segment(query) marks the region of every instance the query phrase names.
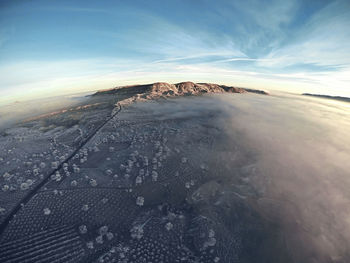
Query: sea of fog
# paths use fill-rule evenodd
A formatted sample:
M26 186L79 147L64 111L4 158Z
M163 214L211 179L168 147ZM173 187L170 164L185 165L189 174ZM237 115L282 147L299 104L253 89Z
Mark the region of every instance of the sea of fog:
M254 157L251 162L258 179L250 181L262 194L257 203L256 209L267 219L281 226L283 230L283 235L281 239L292 258L292 262L350 262L350 104L331 100L284 94L267 96L252 94L221 94L201 97L176 99L177 103L147 104L141 104L137 106L143 110L152 110L156 119L196 118L209 111L220 112L220 117L215 125L223 128L230 139L225 143L240 150L252 152ZM213 155L217 154L213 148Z
M254 150L257 154L257 168L266 176L267 181L263 182L265 189L265 196L260 207L264 209L265 201L268 211L262 211L282 223L285 234L285 239L294 255L295 262L303 262L307 258L314 258L314 262L349 262L350 256L350 110L350 104L321 99L308 98L296 96L220 96L219 99L230 113L229 121L224 124L228 132L232 134L232 140L240 141L241 145ZM271 207L269 200L278 200Z
M41 99L32 100L24 101L18 101L4 105L0 105L0 130L10 127L12 125L22 121L29 118L71 107L78 105L87 99L82 93L77 95L63 96L59 96Z

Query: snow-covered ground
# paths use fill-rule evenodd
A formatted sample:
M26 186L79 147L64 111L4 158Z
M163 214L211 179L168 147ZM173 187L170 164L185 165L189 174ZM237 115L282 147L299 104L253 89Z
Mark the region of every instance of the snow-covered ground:
M119 109L114 103L120 99L113 95L91 98L90 105L32 120L5 130L0 139L0 217L1 223L0 262L137 262L345 262L349 259L350 229L349 183L350 159L350 119L347 104L336 104L321 100L289 96L267 96L252 94L219 94L196 97L182 97L139 102Z

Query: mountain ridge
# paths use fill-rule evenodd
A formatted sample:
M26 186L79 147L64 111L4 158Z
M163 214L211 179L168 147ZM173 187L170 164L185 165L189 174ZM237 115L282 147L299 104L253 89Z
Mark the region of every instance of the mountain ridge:
M350 102L350 98L349 97L335 96L328 95L316 94L306 93L301 94L304 96L308 96L322 98L336 100L347 102Z
M161 98L183 96L199 95L209 93L254 93L266 95L270 94L264 90L249 89L231 86L222 85L210 83L196 83L189 81L174 84L170 84L165 82L157 82L149 84L145 84L133 85L118 87L110 89L98 91L90 96L109 95L118 95L135 94L119 102L122 104L129 104L136 101L142 101Z

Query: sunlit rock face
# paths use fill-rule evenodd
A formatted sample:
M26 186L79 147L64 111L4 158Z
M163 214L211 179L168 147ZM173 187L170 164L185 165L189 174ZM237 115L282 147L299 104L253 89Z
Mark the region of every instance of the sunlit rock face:
M262 94L267 95L268 93L266 91L250 89L241 88L230 86L221 85L208 83L194 83L189 81L175 84L171 84L163 82L159 82L151 84L145 85L139 85L122 87L98 92L92 96L111 95L116 95L122 98L119 103L122 105L127 105L134 102L139 101L144 101L162 98L181 96L200 95L211 93L244 93L248 92ZM131 96L127 95L134 94Z
M312 104L315 109L323 108L323 113L338 119L344 129L337 132L333 125L318 121L318 116L310 115L308 119L302 114L310 105L301 100L251 94L226 94L219 85L186 82L174 85L163 83L132 87L133 91L108 91L92 96L91 100L101 106L78 109L80 120L72 126L68 126L71 111L54 117L56 127L40 129L40 125L51 121L38 119L6 131L9 135L1 137L0 142L5 150L1 155L1 176L0 217L1 221L0 250L0 262L311 262L347 262L349 249L348 194L349 181L346 176L350 169L348 161L350 140L346 132L350 127L345 111L325 109L317 104ZM116 102L134 97L146 87L151 94L169 93L165 99L142 101L120 108ZM220 93L215 95L176 97L171 95L189 93Z

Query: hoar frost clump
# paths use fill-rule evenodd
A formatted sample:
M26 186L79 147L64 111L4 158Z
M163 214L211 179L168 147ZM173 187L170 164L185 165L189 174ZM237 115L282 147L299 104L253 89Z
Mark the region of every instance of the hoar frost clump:
M97 185L97 181L94 179L90 179L89 183L92 187L96 187Z
M137 196L136 203L138 206L143 206L144 204L144 197L140 196L138 198Z
M131 233L131 237L134 239L138 239L138 240L142 238L144 233L143 227L140 225L136 225L138 226L134 226L130 231Z
M83 225L79 226L79 232L82 234L86 234L87 232L87 226L86 225Z
M2 207L0 207L0 215L4 215L6 211L6 209Z
M170 222L168 222L168 224L167 222L165 226L166 230L170 231L173 227L173 224Z
M43 209L44 215L50 215L51 214L51 210L49 208L45 208Z
M209 247L215 246L216 242L215 233L213 229L210 229L208 235L208 239L204 244L203 246L205 250L208 246Z
M84 204L82 207L83 212L84 211L88 211L89 209L89 205L88 204Z

